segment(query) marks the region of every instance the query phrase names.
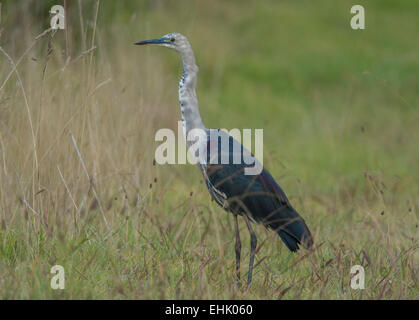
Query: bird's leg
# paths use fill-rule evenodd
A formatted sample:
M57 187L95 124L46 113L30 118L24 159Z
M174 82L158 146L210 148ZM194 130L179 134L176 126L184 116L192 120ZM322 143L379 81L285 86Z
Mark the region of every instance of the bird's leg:
M236 238L235 241L236 264L236 268L237 282L238 287L240 287L240 263L241 247L241 243L239 231L238 221L237 214L232 214L234 215L235 233Z
M251 245L250 251L250 255L249 266L248 277L247 286L249 286L252 280L252 276L254 260L255 256L255 251L257 244L257 239L256 234L255 234L248 218L244 214L245 221L248 229L250 233L250 247Z

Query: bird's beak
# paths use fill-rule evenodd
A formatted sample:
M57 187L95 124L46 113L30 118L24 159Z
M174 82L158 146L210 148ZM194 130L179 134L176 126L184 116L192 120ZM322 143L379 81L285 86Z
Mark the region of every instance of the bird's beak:
M134 45L138 45L155 44L163 44L168 43L168 40L164 38L157 38L159 39L154 39L141 41L134 43Z

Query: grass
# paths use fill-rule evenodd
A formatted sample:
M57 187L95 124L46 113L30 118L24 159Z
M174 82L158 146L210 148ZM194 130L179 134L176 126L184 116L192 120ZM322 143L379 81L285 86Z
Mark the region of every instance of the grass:
M419 68L416 22L419 6L413 1L361 1L366 10L366 30L356 32L349 28L351 2L268 1L243 4L238 1L196 1L193 5L185 1L140 2L137 6L115 2L72 3L68 34L71 57L67 56L65 31L41 33L48 27L50 2L5 2L1 9L8 14L2 26L0 75L0 299L215 299L417 299L418 291L418 139L419 101L417 76ZM159 128L176 128L180 115L177 99L177 81L180 75L180 62L175 53L159 48L132 47L133 42L174 31L187 35L194 48L200 71L197 91L202 118L209 128L264 128L264 163L311 228L316 244L315 250L291 254L274 233L255 226L259 241L253 285L247 290L235 288L234 226L232 216L211 202L199 171L192 165L166 166L153 165L155 147L154 134ZM65 267L65 290L50 289L50 268L57 263ZM365 268L365 290L352 290L350 268L357 263ZM243 250L242 271L246 276L249 239L245 224L240 220ZM12 17L23 13L22 25L16 26Z

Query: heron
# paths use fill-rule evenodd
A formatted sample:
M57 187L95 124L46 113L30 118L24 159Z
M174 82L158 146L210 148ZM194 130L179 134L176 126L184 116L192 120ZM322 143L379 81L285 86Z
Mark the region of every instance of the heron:
M251 284L255 256L257 245L257 237L253 229L252 223L259 223L277 233L290 251L295 252L302 246L309 250L313 244L313 237L304 220L293 207L284 192L268 171L262 165L262 170L257 174L250 175L245 173L245 169L250 166L243 161L243 157L237 162L232 161L233 154L232 150L240 150L241 154L250 153L243 145L223 130L206 128L201 119L196 93L196 87L198 70L192 48L187 38L179 33L170 33L158 38L136 42L135 45L153 45L165 47L175 50L182 57L183 69L178 91L183 128L183 132L185 139L193 130L200 130L206 136L198 141L203 150L207 150L206 159L196 162L205 181L206 186L213 200L225 210L232 213L234 220L236 266L235 271L239 287L241 283L240 269L241 251L241 244L238 220L238 215L243 218L250 234L250 253L247 282L247 287ZM227 139L228 163L220 161L210 161L210 156L215 154L217 159L221 158L225 149L220 146L222 139ZM186 143L189 148L196 140L187 139ZM214 139L213 131L218 132ZM214 153L215 148L218 152Z

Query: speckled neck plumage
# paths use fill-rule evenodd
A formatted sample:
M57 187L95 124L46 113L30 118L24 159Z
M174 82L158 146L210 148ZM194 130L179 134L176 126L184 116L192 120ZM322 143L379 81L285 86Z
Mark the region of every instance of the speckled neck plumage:
M196 66L193 51L189 44L185 44L185 45L180 52L183 63L183 70L182 77L179 84L179 99L183 124L183 131L185 139L190 130L198 128L204 130L206 129L201 119L199 111L195 88L197 80L198 67Z

